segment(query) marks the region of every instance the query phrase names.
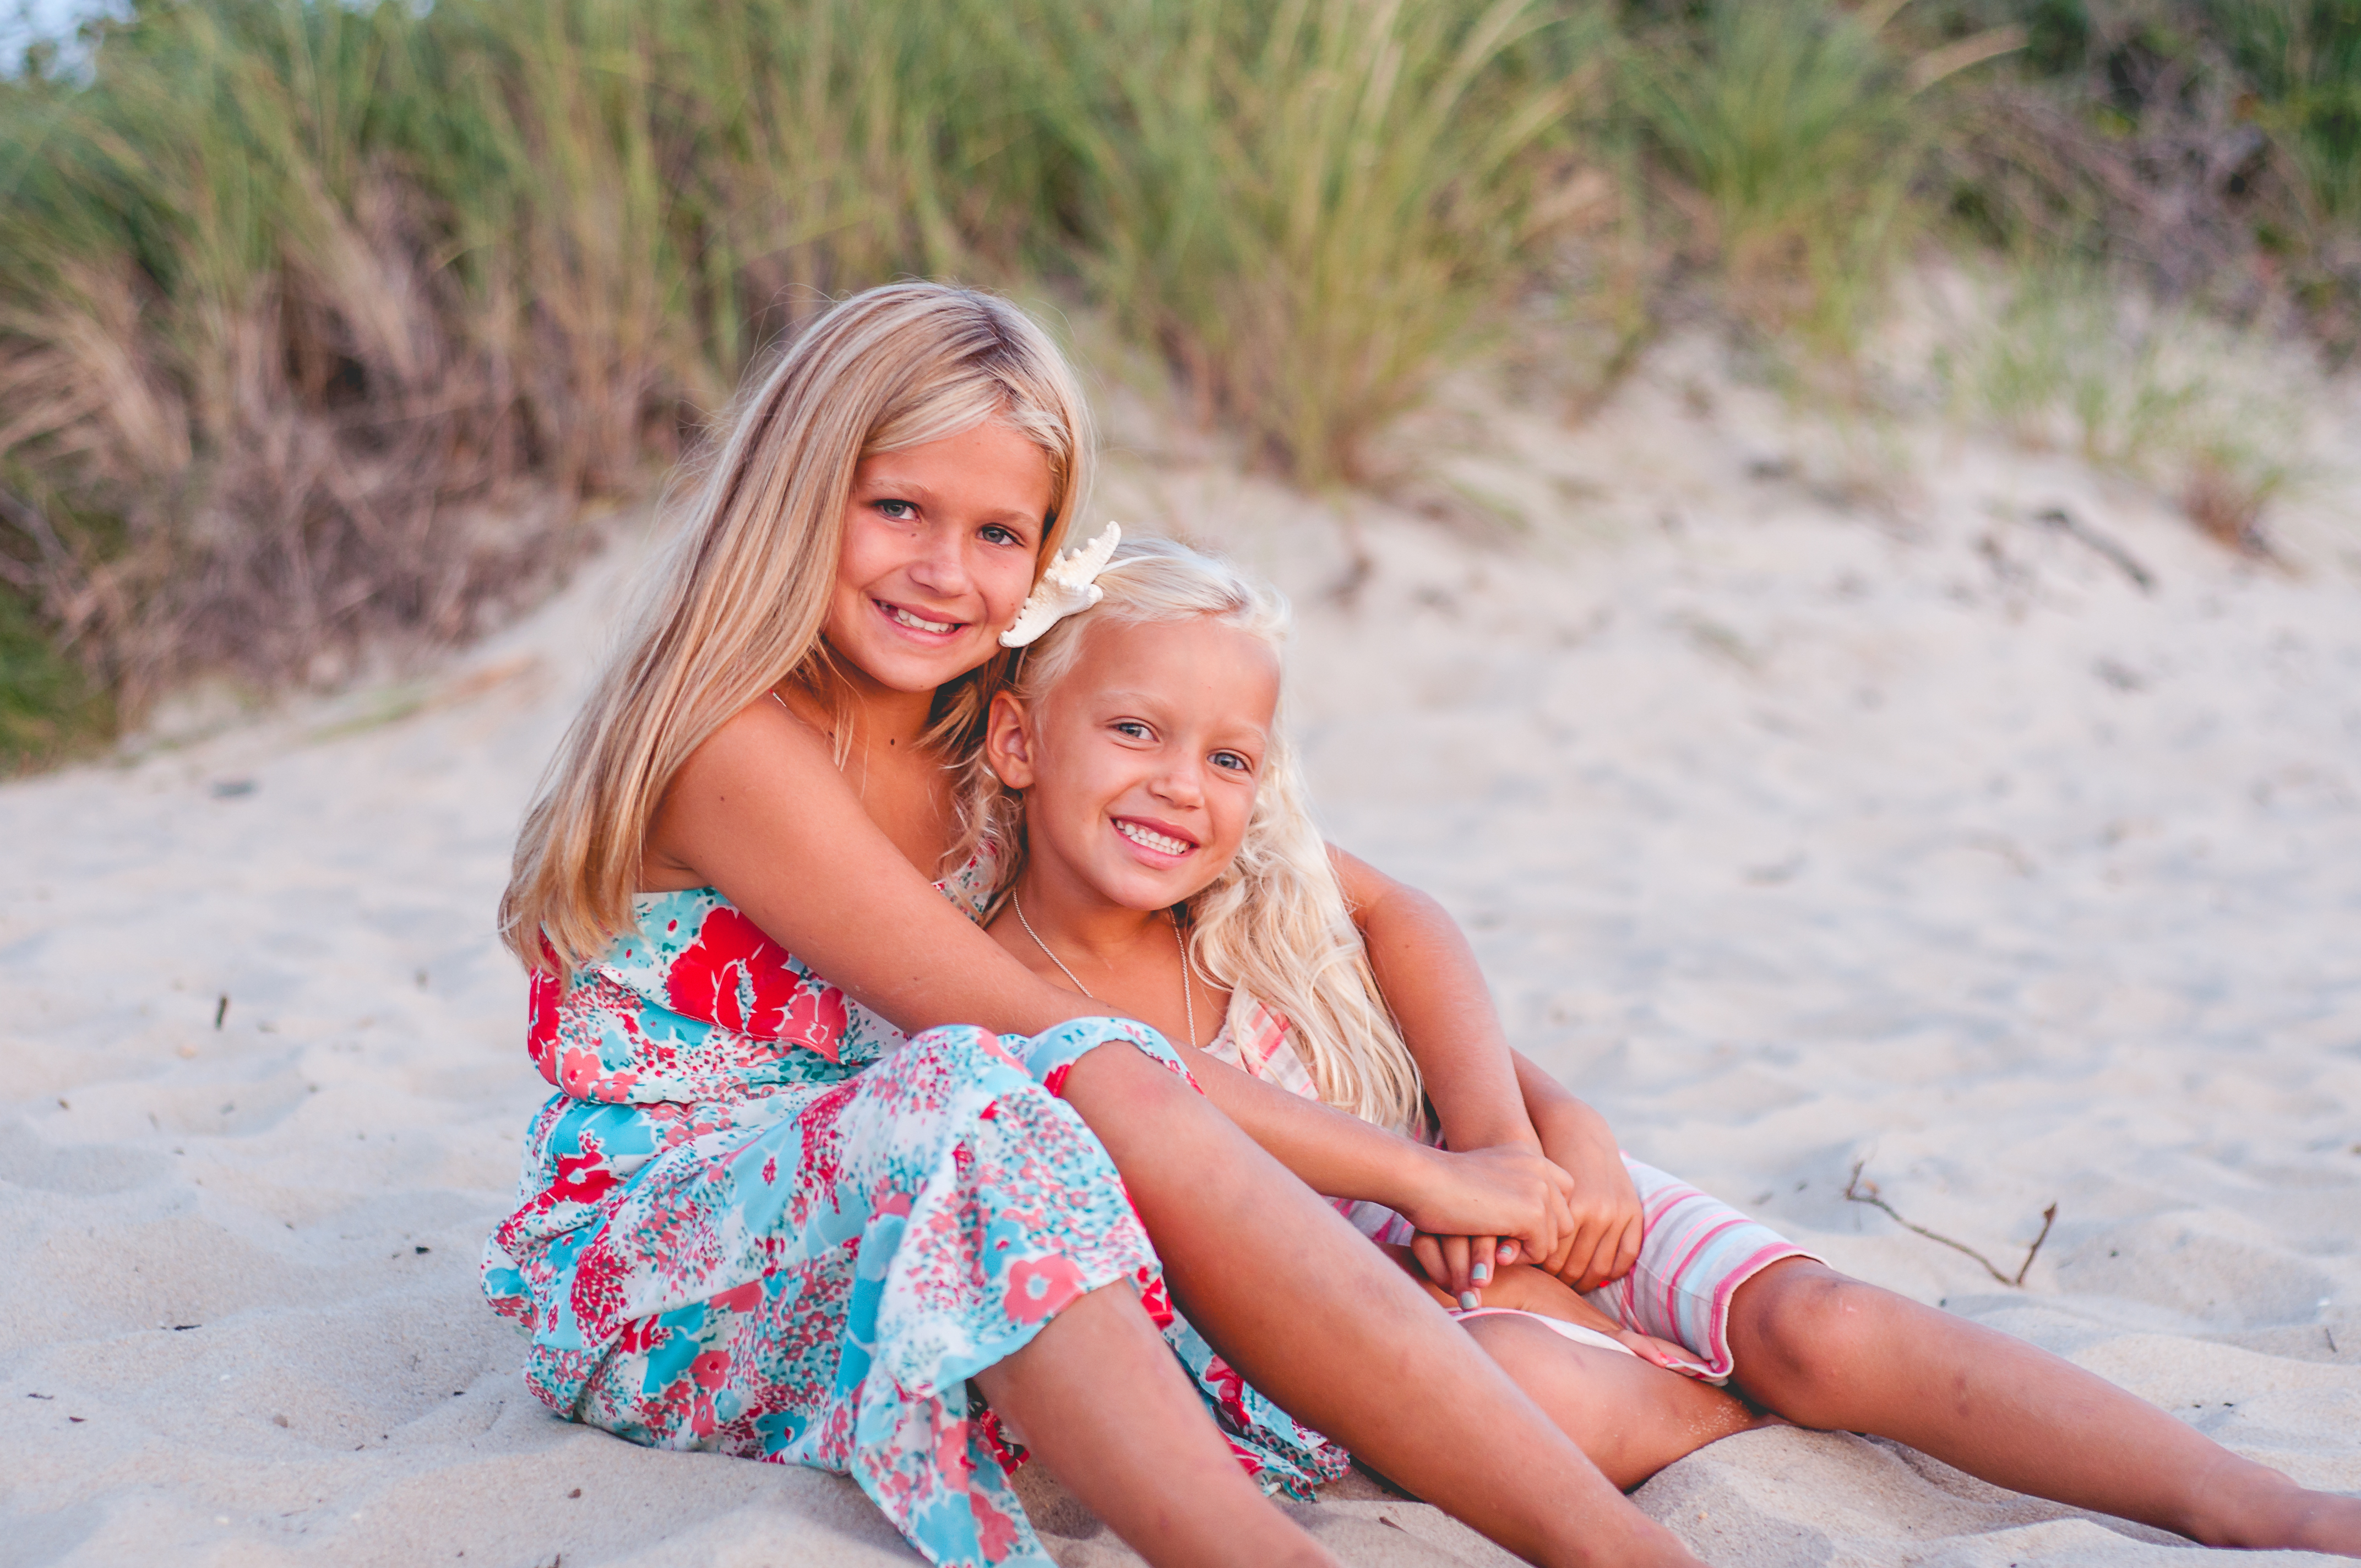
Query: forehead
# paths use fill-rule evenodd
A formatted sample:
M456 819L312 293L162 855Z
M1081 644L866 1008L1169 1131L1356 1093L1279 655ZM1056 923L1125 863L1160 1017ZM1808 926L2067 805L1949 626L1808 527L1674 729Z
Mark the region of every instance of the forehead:
M1064 683L1078 694L1085 690L1147 696L1268 729L1279 692L1280 663L1276 651L1261 639L1210 616L1199 615L1177 621L1150 623L1099 622L1089 627L1074 666Z

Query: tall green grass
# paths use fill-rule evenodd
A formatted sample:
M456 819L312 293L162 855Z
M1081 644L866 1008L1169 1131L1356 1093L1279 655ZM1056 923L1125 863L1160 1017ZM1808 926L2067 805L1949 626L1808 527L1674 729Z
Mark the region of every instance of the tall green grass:
M1075 32L1056 82L1044 84L1049 123L1073 156L1090 284L1137 334L1167 349L1207 409L1226 412L1277 465L1313 486L1369 477L1368 436L1416 401L1441 356L1512 269L1537 168L1532 155L1573 110L1600 32L1593 19L1560 17L1535 0L1494 0L1479 8L1388 0L1200 0L1191 5L1104 6Z
M1534 0L1324 0L1319 4L869 5L833 0L445 0L431 7L275 0L143 0L124 22L95 27L85 75L32 71L0 88L0 481L38 531L0 529L11 585L131 715L190 670L224 669L259 681L337 672L357 648L391 637L452 638L527 593L576 547L570 503L632 489L675 455L760 351L836 293L908 273L1047 282L1101 302L1161 347L1271 463L1312 484L1358 476L1371 435L1405 405L1505 278L1529 151L1565 112L1569 81L1545 49L1566 24Z
M580 502L639 491L683 450L758 356L836 294L905 274L965 277L1094 310L1160 355L1205 417L1234 428L1257 459L1311 487L1391 482L1389 425L1507 318L1496 306L1590 287L1677 293L1702 266L1727 307L1843 356L1901 254L1978 202L1999 214L2021 186L2093 232L2137 229L2166 159L2114 170L2106 128L2167 112L2123 92L2177 38L2251 109L2234 129L2264 148L2237 221L2340 301L2336 255L2361 253L2356 0L2145 0L2138 27L2070 0L1678 0L1613 6L1601 0L135 0L124 19L94 25L77 65L41 62L0 82L0 696L19 756L52 751L198 672L270 682L335 676L363 648L460 638L528 598L581 545ZM1587 265L1550 214L1627 170L1612 264Z

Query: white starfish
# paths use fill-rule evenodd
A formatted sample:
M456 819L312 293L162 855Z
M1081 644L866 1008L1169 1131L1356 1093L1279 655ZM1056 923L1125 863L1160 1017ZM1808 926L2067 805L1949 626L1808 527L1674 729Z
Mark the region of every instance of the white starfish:
M997 639L1004 647L1016 648L1030 644L1065 616L1091 608L1104 596L1093 580L1108 564L1121 537L1120 527L1112 521L1095 540L1055 558L1021 608L1015 622Z

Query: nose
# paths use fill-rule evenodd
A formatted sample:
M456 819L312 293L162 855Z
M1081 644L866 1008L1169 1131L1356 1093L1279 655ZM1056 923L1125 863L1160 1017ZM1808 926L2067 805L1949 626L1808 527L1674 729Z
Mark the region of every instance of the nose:
M972 582L965 554L963 531L937 523L925 529L917 543L917 553L905 570L913 583L930 593L949 599L968 592Z
M1159 771L1150 786L1152 793L1159 799L1179 809L1194 809L1202 806L1204 798L1202 760L1183 755L1175 759Z

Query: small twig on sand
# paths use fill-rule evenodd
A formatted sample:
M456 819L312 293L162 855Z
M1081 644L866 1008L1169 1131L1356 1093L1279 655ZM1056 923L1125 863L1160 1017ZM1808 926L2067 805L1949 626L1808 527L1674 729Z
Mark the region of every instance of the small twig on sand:
M2115 565L2144 593L2154 592L2154 578L2148 570L2118 542L2059 507L2052 507L2035 513L2035 521L2081 543Z
M1861 1179L1867 1161L1856 1161L1842 1195L1848 1201L1877 1207L1906 1229L1961 1253L1978 1262L1999 1284L2021 1288L2030 1266L2048 1235L2059 1209L2054 1201L2043 1212L2043 1224L2014 1277L2004 1274L1982 1255L1970 1246L1906 1220L1881 1196L1876 1183Z

